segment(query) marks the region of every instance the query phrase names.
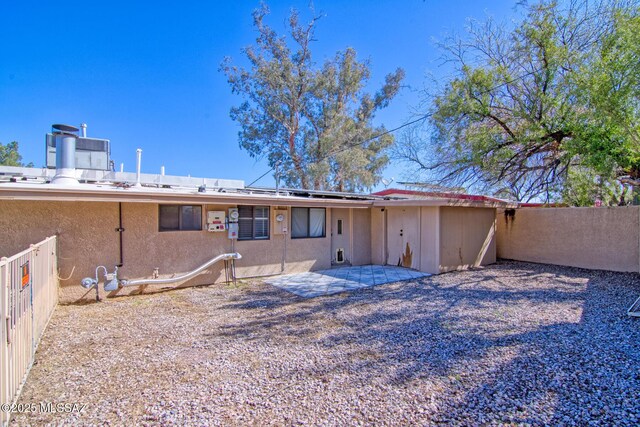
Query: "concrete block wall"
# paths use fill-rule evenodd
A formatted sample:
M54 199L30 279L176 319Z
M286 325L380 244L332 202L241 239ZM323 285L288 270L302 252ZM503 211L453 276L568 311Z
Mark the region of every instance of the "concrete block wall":
M640 206L624 207L546 208L522 208L509 211L499 210L497 217L497 254L499 258L593 269L599 269L626 272L638 272L640 268Z

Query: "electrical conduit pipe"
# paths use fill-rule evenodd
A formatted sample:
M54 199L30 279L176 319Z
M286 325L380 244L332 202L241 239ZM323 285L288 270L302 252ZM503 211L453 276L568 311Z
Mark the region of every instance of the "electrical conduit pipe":
M127 280L120 280L120 286L133 286L147 284L170 284L187 280L197 275L210 266L222 260L237 260L242 258L241 254L235 252L230 253L225 253L217 256L208 261L190 272L172 278L160 279L149 279Z

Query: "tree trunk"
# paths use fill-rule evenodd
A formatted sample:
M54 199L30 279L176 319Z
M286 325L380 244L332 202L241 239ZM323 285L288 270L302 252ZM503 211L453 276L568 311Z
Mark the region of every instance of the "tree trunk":
M289 148L289 152L302 188L304 189L308 189L308 180L306 175L302 166L302 162L297 154L295 144L295 132L290 133L288 142Z

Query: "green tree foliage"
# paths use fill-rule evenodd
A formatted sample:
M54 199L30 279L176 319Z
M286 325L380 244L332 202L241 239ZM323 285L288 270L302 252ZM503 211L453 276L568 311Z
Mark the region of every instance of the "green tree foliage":
M430 123L432 131L430 141L415 139L398 149L396 155L444 184L471 186L526 201L534 198L549 200L559 197L571 171L577 168L573 176L582 175L585 168L593 168L588 174L595 186L616 176L635 155L628 147L636 145L626 125L614 124L622 113L627 120L637 113L637 105L622 112L618 106L637 103L637 93L615 102L610 99L610 89L619 85L626 97L625 67L638 70L637 44L618 33L623 28L621 16L632 16L636 9L617 3L593 3L569 0L561 5L552 1L544 1L527 7L526 18L509 29L492 21L470 25L467 37L450 39L443 44L447 61L454 66L456 75L431 97ZM621 55L611 50L608 45L628 52L619 59L620 74L608 82L601 77L610 71L608 62ZM602 109L610 109L610 119L603 120Z
M7 166L12 166L19 167L24 166L29 167L33 167L33 163L26 164L26 165L22 163L22 157L19 153L19 149L18 142L14 141L5 145L0 142L0 165Z
M614 16L613 27L602 39L598 51L582 68L577 78L578 99L587 112L586 117L576 130L580 137L574 140L572 150L581 157L584 163L603 176L614 177L624 184L640 186L640 8L633 11L617 11Z
M605 206L614 206L627 204L630 200L631 195L628 188L621 185L616 179L603 177L602 175L598 175L592 168L586 167L574 167L569 170L568 175L561 190L560 197L561 201L572 206L593 206L596 201L600 201Z
M288 37L280 36L264 22L268 9L264 6L254 12L254 23L259 35L255 45L243 49L251 67L246 69L232 64L227 57L220 68L225 72L233 92L244 97L244 103L231 109L231 117L240 124L239 143L253 157L267 156L270 166L280 165L282 177L287 185L300 188L348 191L361 190L375 185L389 160L384 150L394 142L391 135L373 138L386 130L381 126L373 126L372 121L376 112L387 106L399 91L404 72L400 69L388 75L381 89L373 94L363 91L370 79L370 68L368 62L357 61L355 49L349 48L317 67L313 61L310 49L318 17L307 24L300 24L298 12L292 11L288 23Z

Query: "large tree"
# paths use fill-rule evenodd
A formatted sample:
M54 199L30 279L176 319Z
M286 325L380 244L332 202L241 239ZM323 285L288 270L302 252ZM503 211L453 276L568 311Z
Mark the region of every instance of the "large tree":
M511 27L501 26L492 21L470 25L467 37L450 39L444 43L446 60L454 66L455 76L430 98L430 140L413 139L398 148L396 155L442 183L476 187L520 200L539 198L548 200L559 197L572 169L577 168L573 175L594 176L594 186L611 179L610 172L622 164L583 172L601 162L617 163L622 159L613 157L614 151L601 147L611 141L602 138L609 131L599 123L597 107L585 101L587 87L597 88L598 76L585 77L603 51L604 40L616 33L616 16L632 14L635 8L612 2L594 3L576 0L562 3L543 1L528 7L525 19ZM629 136L620 131L617 136L629 142ZM637 62L627 61L627 65L637 68Z
M244 103L231 109L231 117L240 124L239 145L255 158L266 156L271 166L281 165L279 170L286 185L311 189L354 191L371 187L379 181L381 172L389 160L384 150L394 142L390 134L378 137L386 128L372 124L376 112L387 106L399 91L404 72L400 69L387 76L381 89L372 95L364 90L370 79L370 67L368 61L358 61L355 49L349 48L317 67L310 50L318 17L303 25L296 10L292 11L288 21L288 36L280 36L264 22L269 9L263 5L253 16L258 35L255 45L243 49L250 66L245 68L233 64L227 57L222 66L233 92L244 97Z
M602 38L598 52L591 56L577 75L578 100L584 107L587 113L588 120L584 120L576 130L580 137L574 140L573 151L590 167L600 175L615 179L624 184L630 184L636 187L640 187L640 7L633 10L620 10L615 12L612 29Z
M18 142L14 141L5 145L0 142L0 165L7 166L14 166L19 167L24 166L29 167L33 167L33 163L25 164L22 161L22 157L19 152L19 146Z

